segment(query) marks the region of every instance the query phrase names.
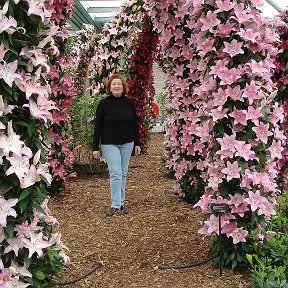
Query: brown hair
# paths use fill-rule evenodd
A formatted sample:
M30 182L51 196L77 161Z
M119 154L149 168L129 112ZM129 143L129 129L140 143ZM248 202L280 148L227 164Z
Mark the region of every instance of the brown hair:
M123 87L123 94L126 95L127 95L129 90L128 88L128 84L126 80L123 75L117 74L113 74L113 75L109 77L106 83L106 93L109 95L111 95L111 89L110 91L111 86L111 82L115 79L120 79L122 83Z

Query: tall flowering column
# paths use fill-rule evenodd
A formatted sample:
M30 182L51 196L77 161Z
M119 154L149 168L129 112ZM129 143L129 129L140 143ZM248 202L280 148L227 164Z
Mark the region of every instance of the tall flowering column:
M53 233L53 226L58 221L50 215L47 206L48 200L46 194L48 187L52 180L47 161L47 157L51 146L49 143L48 130L49 123L52 119L52 111L56 109L55 103L49 99L51 89L46 76L50 71L47 50L56 51L52 35L60 32L59 27L51 26L50 19L51 11L45 8L43 1L23 1L1 1L0 8L0 168L0 253L0 287L51 287L52 277L60 277L59 273L63 268L64 261L68 260L63 251L63 246L59 233Z
M157 47L158 37L153 30L151 21L147 15L144 19L142 30L138 35L138 39L133 48L133 53L130 57L130 64L127 70L128 74L129 96L134 100L136 107L136 111L138 118L139 133L141 149L143 153L146 153L148 148L147 146L149 137L149 131L151 124L151 108L155 93L152 89L154 86L152 72L153 74L153 68L154 57Z
M279 176L279 181L281 186L286 189L288 188L288 133L288 71L287 67L288 59L288 9L278 16L275 24L279 26L278 30L280 37L279 49L279 53L275 59L276 65L276 70L274 75L273 80L277 82L278 92L276 97L282 107L284 111L284 120L281 126L285 134L286 138L283 145L284 149L282 153L283 157L279 161L279 167L280 171Z
M230 210L222 216L221 232L223 236L225 249L225 264L234 267L245 260L245 254L251 242L256 241L266 221L276 213L274 209L276 195L278 188L276 183L277 171L277 161L281 159L283 150L281 141L285 138L278 125L284 120L283 110L274 100L277 91L271 79L274 67L273 58L277 53L275 43L278 39L275 31L271 29L269 21L263 17L258 9L264 4L262 0L207 1L193 2L194 18L192 25L195 35L191 43L199 50L200 60L205 61L205 71L201 72L201 83L195 87L193 93L200 101L197 110L198 115L197 128L194 137L210 137L210 142L203 141L208 150L204 164L206 168L201 175L205 182L205 194L197 204L205 214L205 219L203 227L199 232L204 235L215 235L219 233L219 227L218 218L210 212L210 203L226 203Z
M57 109L52 112L52 124L49 130L49 134L53 142L50 152L50 156L49 163L53 178L52 182L49 188L49 194L53 196L69 188L69 176L71 172L74 155L72 147L71 120L68 113L72 104L72 97L75 96L75 91L73 78L71 68L73 65L73 58L68 56L69 49L68 40L68 32L65 26L66 20L71 17L73 9L74 0L58 1L60 0L47 0L45 3L46 7L52 14L50 20L51 25L53 28L50 37L53 37L54 44L53 49L47 50L50 60L51 69L49 73L51 88L51 98L56 104Z
M193 10L187 1L181 1L173 2L168 1L156 1L151 4L148 0L146 4L150 7L149 14L152 19L154 29L158 32L159 38L159 47L160 53L159 57L167 85L167 92L170 96L167 103L168 115L165 142L169 156L167 163L167 167L173 170L177 183L177 192L189 202L196 203L203 194L203 181L200 175L205 166L203 163L204 157L208 153L204 143L210 141L211 135L207 135L199 132L197 137L194 132L199 129L198 120L198 114L196 108L199 104L199 100L196 95L192 93L196 84L199 83L201 74L205 74L206 59L200 59L199 53L196 49L198 45L194 46L195 36L193 30L193 25L195 21L193 14Z
M94 39L96 31L95 32L95 27L91 25L83 24L83 29L77 32L77 35L75 41L72 46L70 53L75 54L74 56L78 56L79 60L75 63L77 67L74 73L74 84L76 91L76 95L79 96L83 95L85 92L86 84L87 86L88 69L91 59L95 54L95 48L96 48ZM77 53L76 50L80 51ZM76 53L73 53L74 50ZM77 54L79 53L79 57Z

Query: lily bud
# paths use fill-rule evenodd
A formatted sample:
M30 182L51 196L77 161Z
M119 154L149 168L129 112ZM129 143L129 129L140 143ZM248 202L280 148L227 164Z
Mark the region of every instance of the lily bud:
M0 111L3 111L5 107L4 105L4 101L3 100L2 95L0 95Z
M33 161L33 165L36 166L40 159L41 151L41 149L39 149L34 156Z
M2 15L5 15L7 13L9 6L9 1L7 1L4 5L2 11Z

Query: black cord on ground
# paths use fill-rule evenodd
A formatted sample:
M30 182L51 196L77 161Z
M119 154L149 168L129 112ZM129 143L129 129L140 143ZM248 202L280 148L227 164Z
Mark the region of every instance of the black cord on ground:
M190 268L202 265L212 260L218 256L218 253L206 259L200 260L199 261L188 264L183 265L167 266L157 266L154 268L162 270L167 269L181 269Z
M52 286L63 285L61 286L72 284L77 282L89 276L90 275L103 265L101 262L97 262L95 266L89 271L78 277L74 279L61 282L52 282Z

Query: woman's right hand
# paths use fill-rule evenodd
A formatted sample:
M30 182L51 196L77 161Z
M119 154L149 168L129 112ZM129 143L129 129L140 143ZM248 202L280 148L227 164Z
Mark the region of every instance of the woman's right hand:
M100 159L101 155L100 151L93 151L92 156L94 157L92 158L99 159Z

